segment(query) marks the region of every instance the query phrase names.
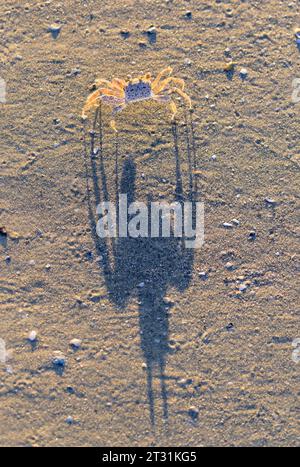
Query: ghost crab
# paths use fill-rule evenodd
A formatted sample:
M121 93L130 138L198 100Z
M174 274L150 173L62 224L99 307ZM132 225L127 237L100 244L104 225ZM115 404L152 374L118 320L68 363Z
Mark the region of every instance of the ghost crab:
M178 78L171 76L173 70L170 66L158 73L157 78L151 78L151 74L147 73L137 78L127 80L115 78L111 81L103 79L97 79L94 84L98 88L88 97L82 112L82 119L87 118L86 112L99 106L101 102L109 105L112 109L113 116L118 112L122 111L129 103L133 103L139 101L152 99L159 102L169 103L172 114L172 120L174 120L177 110L176 104L171 98L171 94L176 94L183 98L187 103L190 109L192 108L191 99L184 91L185 84L183 79ZM114 131L117 131L114 118L109 122Z

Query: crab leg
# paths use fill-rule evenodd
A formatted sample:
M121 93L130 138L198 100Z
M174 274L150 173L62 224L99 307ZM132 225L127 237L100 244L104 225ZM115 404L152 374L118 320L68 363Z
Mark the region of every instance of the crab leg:
M100 104L100 100L107 104L117 106L124 102L124 101L123 97L118 97L114 91L106 89L106 92L103 94L100 92L104 90L98 89L100 90L95 91L87 100L82 113L82 118L86 118L86 112L91 108Z
M169 95L165 94L158 94L153 96L153 99L159 102L167 102L171 100L169 99L171 99Z
M185 85L184 80L179 78L171 77L169 77L165 79L158 84L155 89L155 92L158 93L165 89L168 84L171 83L173 83L176 87L178 86L183 92Z
M82 112L82 118L87 118L86 111L87 111L98 103L101 96L99 90L95 91L87 98L87 99Z
M101 88L96 91L95 91L88 97L86 102L85 107L89 108L91 106L105 95L110 96L117 98L123 98L123 95L118 91L110 90L106 88Z
M94 85L98 87L103 86L103 85L110 86L111 83L107 80L103 79L97 79L94 81Z
M124 96L124 92L119 89L113 88L115 89L101 88L98 90L100 91L102 95L106 95L113 96L119 98L123 98Z
M170 108L172 113L172 122L175 118L175 116L177 112L177 107L175 103L173 103L175 102L171 100L170 104Z
M167 67L167 68L163 70L160 72L152 83L152 89L154 93L156 93L156 89L160 82L163 77L164 76L168 76L172 73L173 69L171 67Z
M86 105L90 103L92 101L99 97L101 93L99 92L101 91L97 90L95 91L89 96L88 97L86 101Z
M124 102L119 105L115 106L113 109L113 115L114 115L119 112L123 110L124 109L126 105L125 102ZM110 121L110 125L112 129L116 132L118 131L116 127L116 123L114 118Z
M153 99L159 102L165 102L163 103L169 102L170 107L172 114L172 121L173 121L177 112L177 108L176 105L173 100L172 101L170 95L164 94L160 94L162 95L156 95Z
M106 88L101 88L96 91L90 96L88 98L86 102L86 104L90 104L92 102L96 99L100 99L103 96L111 96L117 98L123 98L123 94L119 91L115 90L111 90Z
M107 88L112 90L124 92L124 87L126 86L126 82L125 81L120 79L115 78L111 81L113 82L110 82L104 79L96 79L94 83L95 86L99 87L105 85Z
M111 86L116 89L121 90L123 93L126 86L126 81L121 79L115 78L114 78L111 83Z
M180 95L188 104L190 109L192 108L192 103L190 97L184 92L180 89L176 87L174 87L169 91L170 95L172 93L176 93Z
M88 111L93 107L94 107L99 104L100 104L100 99L95 99L94 101L88 104L85 104L85 105L82 111L81 117L84 119L88 118L87 117L87 111Z

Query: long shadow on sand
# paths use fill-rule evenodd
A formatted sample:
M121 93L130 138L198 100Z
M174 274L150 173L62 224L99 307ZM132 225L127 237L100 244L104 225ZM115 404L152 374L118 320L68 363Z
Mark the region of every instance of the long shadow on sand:
M167 287L175 287L180 291L185 290L189 284L192 272L194 249L185 249L184 238L134 238L130 237L109 239L101 238L96 234L96 207L101 201L117 201L120 194L127 194L128 205L135 200L136 165L130 157L123 158L120 181L118 176L120 156L117 137L115 149L115 189L114 200L109 196L103 153L102 119L100 109L95 119L94 129L88 142L85 138L85 159L89 217L92 235L97 255L102 257L101 271L104 275L110 298L119 308L123 308L131 296L137 297L139 305L140 344L145 359L147 375L147 391L151 424L155 426L155 401L153 385L153 377L159 378L163 416L163 420L166 424L168 420L168 401L165 368L167 355L171 350L169 340L169 309L171 305L166 299ZM172 124L172 138L174 145L175 166L176 178L175 201L183 202L184 198L182 178L180 167L180 155L178 145L178 133L177 124ZM190 145L188 127L186 129L188 162L190 170L189 191L186 199L193 200L193 178L192 174L193 136L192 131L190 135L192 140ZM99 146L99 152L95 158L95 141ZM89 186L90 170L92 181L92 190ZM90 198L93 191L93 200Z

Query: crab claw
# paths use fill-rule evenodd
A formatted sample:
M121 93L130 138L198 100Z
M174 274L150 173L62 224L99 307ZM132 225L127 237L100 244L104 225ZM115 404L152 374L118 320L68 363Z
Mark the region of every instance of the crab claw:
M118 133L118 131L116 127L116 123L115 120L111 120L110 123L111 128L117 133Z

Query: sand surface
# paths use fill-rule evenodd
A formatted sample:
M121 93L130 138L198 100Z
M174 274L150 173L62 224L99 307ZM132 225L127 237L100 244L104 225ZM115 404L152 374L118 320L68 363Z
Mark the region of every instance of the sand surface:
M164 0L40 1L0 0L0 74L7 86L6 103L0 104L1 159L0 186L0 279L1 315L0 334L10 359L0 365L0 445L5 446L296 446L299 442L299 364L292 360L293 340L300 337L297 256L299 252L299 104L292 102L292 80L300 77L299 58L293 28L299 26L299 5L296 0L230 1ZM126 239L106 242L95 237L96 205L101 199L116 201L116 192L127 193L131 201L195 199L205 203L205 244L200 250L185 250L177 239ZM80 111L96 77L111 79L150 71L154 74L171 64L175 76L185 79L187 91L194 101L192 119L181 104L176 126L171 124L167 106L149 101L128 107L118 117L118 139L109 127L109 110L104 107L92 137L93 118L83 128ZM59 350L65 356L65 366L60 368L51 362ZM237 63L232 73L224 73L224 64L231 59ZM28 332L37 330L38 339L34 346L27 340ZM74 338L83 340L78 351L69 346ZM237 219L239 224L225 230L223 223ZM56 39L48 27L61 25ZM248 77L242 81L239 71L246 67ZM256 239L248 240L250 231L256 230ZM146 34L150 26L156 27L156 34Z

